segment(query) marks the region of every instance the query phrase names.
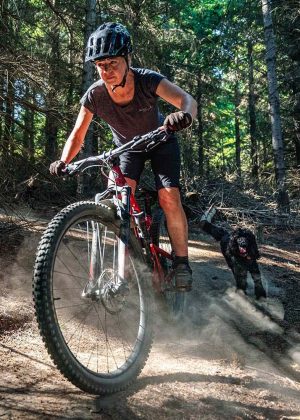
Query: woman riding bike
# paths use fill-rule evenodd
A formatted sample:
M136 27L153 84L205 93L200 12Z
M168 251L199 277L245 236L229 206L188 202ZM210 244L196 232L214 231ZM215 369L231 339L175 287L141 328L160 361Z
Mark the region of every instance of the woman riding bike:
M131 59L132 47L130 35L125 27L118 23L104 23L89 38L87 48L86 61L92 61L95 65L100 77L87 91L81 99L81 108L73 130L66 143L60 160L53 162L50 166L50 174L61 175L65 167L79 152L90 124L94 115L98 116L108 123L112 132L114 141L119 146L126 143L136 136L144 134L157 128L163 124L165 128L175 132L190 126L197 113L197 103L190 95L158 73L147 69L131 67ZM190 291L192 284L192 273L188 260L188 231L186 218L181 203L179 191L180 161L180 153L177 138L173 134L167 142L150 151L141 153L127 152L120 156L120 166L128 184L134 192L147 159L151 160L151 165L155 176L156 186L158 191L159 203L166 216L168 232L170 236L173 250L175 254L174 263L176 288L181 291ZM157 102L159 97L180 110L172 113L164 119L158 108Z

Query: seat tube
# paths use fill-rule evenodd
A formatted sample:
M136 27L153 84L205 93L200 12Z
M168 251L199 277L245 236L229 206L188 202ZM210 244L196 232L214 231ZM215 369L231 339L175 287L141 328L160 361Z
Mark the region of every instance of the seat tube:
M126 267L127 249L129 241L130 231L130 203L131 187L126 185L123 188L121 192L121 199L123 206L123 212L120 230L120 235L118 238L118 278L121 280L126 280Z

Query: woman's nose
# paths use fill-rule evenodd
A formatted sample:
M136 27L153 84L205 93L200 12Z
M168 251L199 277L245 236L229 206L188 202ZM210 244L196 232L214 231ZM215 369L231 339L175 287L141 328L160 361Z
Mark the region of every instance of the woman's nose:
M107 63L109 64L104 64L103 69L106 73L111 71L113 70L113 66L112 68L111 64Z

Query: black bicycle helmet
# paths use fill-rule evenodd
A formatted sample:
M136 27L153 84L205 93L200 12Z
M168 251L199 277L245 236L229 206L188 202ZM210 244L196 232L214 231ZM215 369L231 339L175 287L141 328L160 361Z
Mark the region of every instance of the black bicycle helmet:
M116 57L120 56L127 57L128 54L132 52L132 47L130 34L122 24L109 22L103 24L95 31L91 34L88 40L87 49L87 53L85 58L85 62L99 60L111 57Z

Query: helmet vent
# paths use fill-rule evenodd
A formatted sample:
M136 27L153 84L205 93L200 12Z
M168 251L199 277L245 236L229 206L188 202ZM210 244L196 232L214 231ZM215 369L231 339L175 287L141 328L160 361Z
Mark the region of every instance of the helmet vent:
M100 55L101 53L101 46L103 42L102 43L102 38L98 38L96 44L96 52L95 50L96 55Z
M106 37L102 52L105 54L110 53L111 46L112 34L113 33L109 32Z

